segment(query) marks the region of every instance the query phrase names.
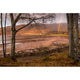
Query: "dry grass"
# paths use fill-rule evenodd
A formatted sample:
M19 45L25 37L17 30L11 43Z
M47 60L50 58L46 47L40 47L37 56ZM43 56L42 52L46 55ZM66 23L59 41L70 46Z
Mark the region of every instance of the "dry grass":
M59 36L68 37L68 34L51 34L49 35L55 36Z
M44 34L46 35L57 36L61 36L68 37L68 33L66 32L51 32Z
M65 51L64 49L64 52L62 52L55 54L54 53L48 56L44 57L41 58L37 60L36 58L36 60L28 61L25 60L23 61L19 59L15 62L13 61L12 60L12 59L8 57L9 58L0 58L0 66L34 66L38 67L36 66L41 67L48 67L48 66L52 67L56 66L58 67L62 66L60 67L65 66L65 67L68 66L80 66L80 62L79 62L75 64L74 65L74 60L68 57L68 47ZM26 58L27 58L27 57L26 56Z
M41 66L48 67L48 66L51 67L57 66L56 67L66 66L64 67L69 66L80 66L80 62L79 62L75 64L74 65L74 60L68 57L68 51L64 52L58 54L54 54L50 56L45 57L39 60L28 63L26 66L39 66L43 67Z

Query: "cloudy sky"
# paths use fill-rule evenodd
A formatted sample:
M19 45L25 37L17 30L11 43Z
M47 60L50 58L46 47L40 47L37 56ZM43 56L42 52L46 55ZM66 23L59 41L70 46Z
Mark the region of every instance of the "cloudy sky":
M66 23L67 21L66 14L64 13L57 13L56 16L56 23Z
M67 22L66 15L65 13L56 13L56 16L55 21L52 22L56 23L66 23ZM8 14L7 25L8 26L12 25L10 23L10 19ZM19 25L23 23L19 22L17 24ZM23 24L26 23L24 20Z

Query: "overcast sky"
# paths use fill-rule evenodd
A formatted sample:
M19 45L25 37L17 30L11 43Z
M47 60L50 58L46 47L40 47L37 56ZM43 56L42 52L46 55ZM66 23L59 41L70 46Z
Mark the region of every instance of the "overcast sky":
M66 23L67 21L66 14L64 13L57 13L56 16L56 23Z
M56 13L56 17L54 22L53 20L54 23L66 23L67 22L66 15L65 13ZM12 25L10 24L10 20L9 15L7 21L7 26L8 26ZM16 23L19 25L22 24L21 22ZM27 22L23 22L23 25L25 23Z

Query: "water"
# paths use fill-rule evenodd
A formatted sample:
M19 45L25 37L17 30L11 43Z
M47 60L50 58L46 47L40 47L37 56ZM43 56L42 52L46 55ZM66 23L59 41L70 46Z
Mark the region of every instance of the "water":
M11 43L10 39L11 38L7 36L6 38L7 42L6 40L7 45L9 43ZM0 34L0 44L2 44L2 36ZM4 37L4 39L5 39L5 38Z

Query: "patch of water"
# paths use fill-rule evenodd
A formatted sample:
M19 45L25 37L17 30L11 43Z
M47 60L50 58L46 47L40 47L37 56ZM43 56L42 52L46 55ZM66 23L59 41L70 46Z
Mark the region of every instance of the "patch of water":
M14 43L17 45L23 44L21 43Z
M6 38L7 42L6 40L7 45L9 43L11 43L11 41L7 40L11 38L7 36ZM0 34L0 44L2 44L2 36Z
M3 49L1 48L0 48L1 51Z

